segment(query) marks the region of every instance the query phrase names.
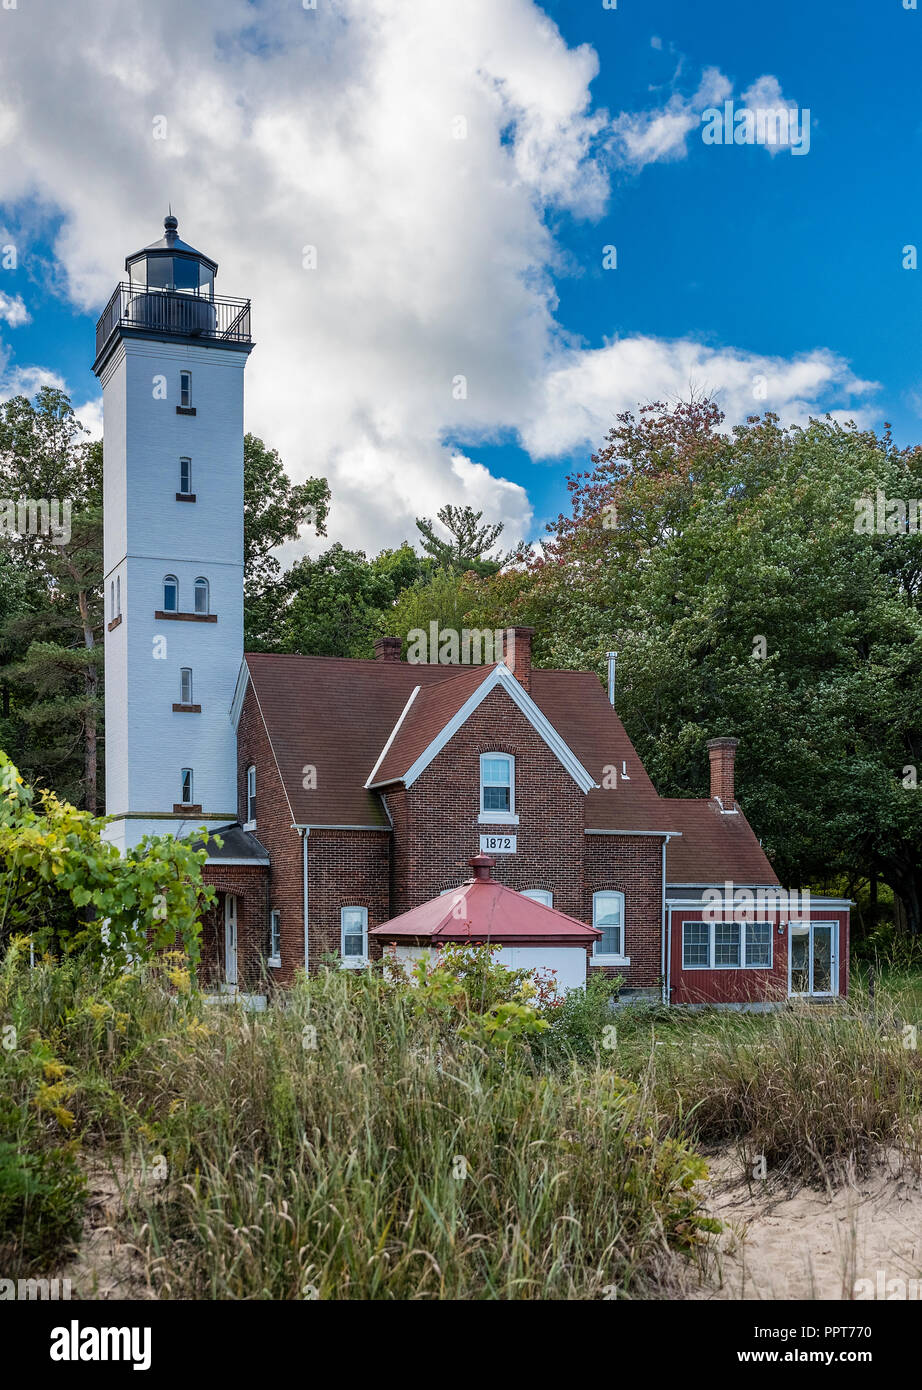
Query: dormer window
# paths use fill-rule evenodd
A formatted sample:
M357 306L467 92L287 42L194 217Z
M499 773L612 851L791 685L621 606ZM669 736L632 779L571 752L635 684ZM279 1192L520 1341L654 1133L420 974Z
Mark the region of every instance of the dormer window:
M516 822L514 774L515 760L510 754L488 753L480 757L480 821L487 823Z
M168 575L164 577L163 586L163 611L169 613L178 612L178 582L175 576Z
M209 612L209 587L207 579L199 577L195 579L194 588L194 613L198 615L207 615Z

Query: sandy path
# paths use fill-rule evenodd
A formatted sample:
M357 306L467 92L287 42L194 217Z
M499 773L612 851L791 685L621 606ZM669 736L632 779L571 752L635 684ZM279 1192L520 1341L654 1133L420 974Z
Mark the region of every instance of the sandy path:
M868 1178L857 1179L826 1193L804 1188L792 1193L763 1181L742 1181L740 1161L727 1155L710 1159L711 1176L701 1189L706 1207L729 1227L718 1240L717 1268L708 1282L689 1291L689 1298L773 1300L795 1298L829 1300L853 1299L859 1279L872 1282L856 1291L876 1297L922 1297L922 1181L882 1164Z

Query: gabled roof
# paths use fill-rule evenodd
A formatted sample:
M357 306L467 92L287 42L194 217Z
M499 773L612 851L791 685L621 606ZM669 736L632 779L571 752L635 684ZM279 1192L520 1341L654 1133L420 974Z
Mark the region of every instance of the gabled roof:
M411 697L386 745L380 763L366 784L376 789L398 781L410 787L493 689L501 685L584 793L594 785L594 780L540 708L505 664L500 662L486 667L469 667Z
M236 724L248 683L253 686L295 825L390 829L382 796L373 789L418 776L427 755L446 741L470 702L485 697L488 680L498 681L530 719L541 726L554 749L583 787L587 784L586 827L590 833L642 833L670 838L667 847L667 880L671 883L715 883L778 884L775 874L741 811L724 815L713 801L660 798L595 674L532 668L530 697L506 667L462 667L292 655L247 654L231 712ZM316 769L316 779L305 778L306 767Z

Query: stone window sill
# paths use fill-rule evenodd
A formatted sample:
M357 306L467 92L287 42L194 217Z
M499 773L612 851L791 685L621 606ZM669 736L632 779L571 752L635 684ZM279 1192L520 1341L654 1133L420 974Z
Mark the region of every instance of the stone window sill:
M173 808L174 815L189 816L202 814L202 804L188 804L174 803Z
M156 620L160 621L165 620L170 620L213 623L217 622L217 614L199 614L187 612L168 612L161 610L156 610L154 615Z
M108 631L112 631L122 623L122 616L120 613L108 623Z
M172 708L173 712L178 712L201 713L202 708L200 704L193 704L173 703Z
M196 494L176 492L175 497L178 502L183 502L196 503Z
M196 408L192 407L188 407L176 406L176 413L179 415L196 416Z

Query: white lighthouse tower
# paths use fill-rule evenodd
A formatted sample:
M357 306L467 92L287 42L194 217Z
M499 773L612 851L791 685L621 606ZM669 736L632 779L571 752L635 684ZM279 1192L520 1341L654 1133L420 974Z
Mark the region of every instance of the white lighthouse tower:
M123 851L149 833L187 835L205 823L212 830L237 819L235 734L228 717L243 653L243 373L252 346L249 301L215 297L216 263L178 238L176 217L166 217L163 238L126 259L128 282L119 285L98 323L94 369L104 394L104 488L106 813L115 817L108 835Z

